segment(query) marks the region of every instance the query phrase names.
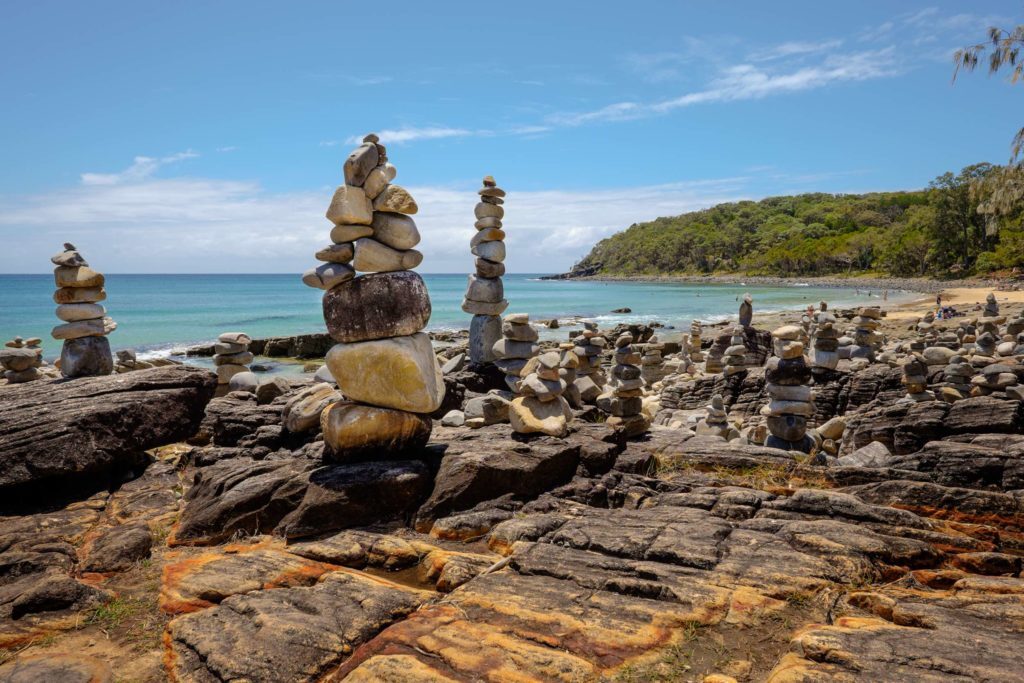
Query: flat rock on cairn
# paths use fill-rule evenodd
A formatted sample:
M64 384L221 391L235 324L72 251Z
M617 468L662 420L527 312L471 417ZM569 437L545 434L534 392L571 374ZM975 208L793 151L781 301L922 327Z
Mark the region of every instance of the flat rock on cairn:
M25 341L20 337L16 337L5 343L4 349L0 349L0 365L4 369L3 376L10 384L22 383L39 379L41 375L38 369L43 364L41 342L40 338L31 338Z
M73 244L65 243L64 250L50 259L55 266L54 275L57 288L53 298L57 304L56 315L63 322L51 330L52 338L63 341L60 363L61 374L69 378L112 374L114 366L110 346L106 336L116 329L116 323L106 315L106 308L99 304L106 298L104 275L90 268Z
M327 404L320 416L325 445L325 458L337 461L369 457L393 457L396 453L423 448L432 432L429 415L441 406L445 392L442 375L428 335L423 332L432 311L429 296L421 276L409 270L419 265L423 256L414 249L421 239L412 216L419 209L408 191L391 183L397 174L377 136L369 133L344 163L345 184L338 188L325 215L334 226L331 232L332 243L315 254L324 264L303 274L303 283L324 290L323 309L328 332L336 343L327 354L326 363L346 400Z
M501 337L501 323L498 317L507 307L501 277L505 271L503 262L506 256L504 241L505 234L502 228L505 191L497 186L493 177L487 175L483 180L483 187L478 191L480 201L475 208L477 234L470 241L471 250L475 257L476 272L469 276L467 290L461 307L464 311L473 315L470 328L470 340L469 345L470 361L474 363L486 363L494 360L493 346Z

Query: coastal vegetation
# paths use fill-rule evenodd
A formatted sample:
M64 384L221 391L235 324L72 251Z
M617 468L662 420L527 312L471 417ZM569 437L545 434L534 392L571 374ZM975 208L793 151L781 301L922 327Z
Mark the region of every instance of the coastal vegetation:
M722 204L703 210L637 224L598 243L573 269L575 273L597 275L660 275L727 274L823 276L841 274L884 274L902 277L959 277L1009 271L1024 266L1024 201L1003 202L1005 183L1024 184L1024 170L1015 165L1005 167L982 163L937 176L924 190L859 194L812 193Z

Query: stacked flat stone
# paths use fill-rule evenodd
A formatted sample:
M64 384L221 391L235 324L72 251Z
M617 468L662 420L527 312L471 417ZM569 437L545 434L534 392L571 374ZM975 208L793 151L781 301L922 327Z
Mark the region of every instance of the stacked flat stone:
M701 343L702 329L699 320L692 320L688 337L687 337L685 350L692 362L699 363L704 361L704 356Z
M839 334L832 321L817 322L813 344L812 372L821 372L835 370L839 362L838 345Z
M880 326L881 312L878 307L863 307L858 310L858 314L853 320L854 327L853 342L848 356L852 359L862 358L874 362L876 352L881 344L880 335L876 332Z
M722 360L724 364L723 372L727 376L733 375L742 372L746 370L746 363L747 349L745 343L744 329L743 326L738 325L733 327L730 342L730 346L725 349Z
M987 315L977 320L977 331L975 341L975 354L982 357L991 358L997 355L997 347L1001 338L999 328L1000 324L1005 323L1005 318L998 315L998 310L996 315L992 316ZM986 308L986 315L989 311Z
M16 337L5 343L5 348L0 349L0 365L4 370L3 377L11 384L28 382L39 379L41 375L38 368L42 366L42 356L41 339L35 338L24 340L20 337Z
M792 324L782 326L772 331L772 354L781 358L785 346L795 341L801 341L803 337L803 331L801 326Z
M1024 309L1022 309L1020 313L1018 313L1017 317L1007 322L1006 329L1006 334L1015 339L1021 334L1024 333Z
M989 364L980 369L980 373L973 377L971 381L972 387L971 396L993 395L1000 397L1007 397L1019 400L1023 397L1016 373L1019 365L1001 361Z
M810 385L811 371L804 358L802 341L792 341L784 346L780 357L771 358L766 367L766 389L770 402L762 408L761 414L767 417L767 425L770 435L765 442L766 446L788 450L795 450L809 453L813 445L813 439L807 435L807 418L813 414L813 393Z
M503 285L501 277L505 272L504 262L506 254L502 226L505 191L497 187L493 177L487 175L483 180L483 186L478 192L481 200L474 209L477 233L470 242L471 250L475 257L475 274L470 275L466 293L462 303L462 310L473 315L471 323L469 349L471 362L482 363L493 360L492 347L500 338L501 321L497 318L509 305L504 298Z
M662 354L664 348L664 344L659 342L657 335L653 335L646 343L637 346L641 353L641 360L642 374L643 378L648 385L652 385L662 379L667 372Z
M576 386L577 372L579 365L579 358L574 351L575 345L572 341L559 344L559 350L561 358L559 369L559 376L565 382L566 388L563 394L572 408L582 409L583 403L579 388Z
M330 234L331 244L316 252L315 258L324 264L304 272L302 279L307 286L327 290L353 279L357 272L399 272L417 267L422 261L422 254L413 248L420 242L419 232L411 216L419 211L416 202L404 188L390 182L398 175L395 167L388 162L385 148L374 134L368 134L362 143L347 159L343 168L345 183L336 190L326 214L333 227Z
M529 315L524 313L514 313L506 316L501 327L502 338L493 344L492 351L495 365L506 375L505 380L510 390L519 394L523 377L522 373L529 360L538 354L540 350L537 341L539 336L537 331L529 322Z
M921 355L913 353L902 364L903 375L902 380L907 392L902 400L915 402L936 400L935 394L927 389L927 363Z
M934 346L944 348L951 350L959 350L961 347L961 343L960 338L954 330L942 330L934 344Z
M740 434L738 430L729 423L722 395L715 393L706 409L706 416L698 422L694 432L699 436L716 436L724 438L728 441L739 438Z
M986 298L986 304L984 310L984 315L987 317L999 317L999 307L994 293L990 292Z
M230 385L236 376L249 372L248 366L255 358L248 348L252 341L250 336L242 332L226 332L219 335L217 343L215 343L213 361L215 365L218 385ZM235 382L236 386L241 386L239 382Z
M971 380L975 371L962 355L958 354L953 356L943 370L943 397L957 400L968 397L972 389ZM951 389L957 393L952 394L945 389Z
M562 378L560 372L564 356L560 351L552 350L529 359L521 372L523 376L517 392L521 395L512 401L509 412L510 423L514 431L523 434L532 434L539 433L558 437L565 436L573 416L571 408L563 395L568 385Z
M326 366L346 400L333 403L320 413L326 458L338 461L359 457L393 457L396 453L419 450L428 442L432 428L431 414L439 408L446 394L442 373L425 328L431 313L430 298L422 278L410 269L419 265L423 256L414 249L421 239L411 215L417 212L416 203L406 190L389 182L397 175L376 135L369 134L344 163L345 184L336 191L326 215L333 224L332 245L318 253L318 258L337 252L328 266L346 266L335 270L322 267L303 277L307 284L327 290L323 297L323 311L328 332L335 343L326 356Z
M592 405L603 392L603 388L606 382L606 378L601 366L601 355L607 347L607 340L599 334L597 324L589 321L585 321L583 331L573 339L574 345L574 352L578 359L575 384L584 403Z
M598 397L597 407L609 416L605 424L622 431L626 436L633 436L646 432L650 425L650 421L643 413L643 390L644 382L641 376L641 356L632 345L634 337L628 333L620 336L615 343L615 364L612 369L609 391Z
M64 323L54 327L51 333L54 339L63 340L60 364L61 375L69 378L112 374L114 364L109 343L106 336L116 329L116 323L107 316L105 307L100 304L106 297L104 276L90 267L72 243L64 243L64 250L50 259L56 266L54 273L57 288L52 299L57 303L56 315Z

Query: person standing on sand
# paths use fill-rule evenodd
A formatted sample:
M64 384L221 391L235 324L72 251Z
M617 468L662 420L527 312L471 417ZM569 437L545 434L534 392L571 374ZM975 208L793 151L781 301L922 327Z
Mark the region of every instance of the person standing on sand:
M888 299L888 289L885 289L883 292L883 301L887 301Z
M942 304L942 296L940 292L936 297L936 306L940 308L941 308Z

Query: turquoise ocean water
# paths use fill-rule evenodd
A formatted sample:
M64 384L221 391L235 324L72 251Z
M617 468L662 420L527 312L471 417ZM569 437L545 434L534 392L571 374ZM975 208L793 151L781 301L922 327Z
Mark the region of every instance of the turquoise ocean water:
M113 349L133 348L141 352L163 354L175 347L210 341L223 331L241 330L256 338L325 331L320 302L321 292L304 286L297 275L107 275L107 312L119 325L109 338ZM838 307L880 301L853 290L801 286L771 287L661 283L538 280L536 275L511 274L504 277L505 296L510 302L509 312L528 312L535 319L587 317L609 327L618 322L646 322L654 320L683 329L695 318L712 323L737 314L738 300L745 291L752 294L756 311L796 310L823 299ZM59 322L54 315L53 278L49 275L0 275L0 342L17 335L42 337L47 359L59 355L60 343L50 338L50 330ZM424 274L434 308L429 329L468 329L470 317L459 308L467 282L464 274ZM890 303L912 296L908 293L890 293ZM631 314L611 314L612 309L631 307ZM564 339L564 330L550 333Z

